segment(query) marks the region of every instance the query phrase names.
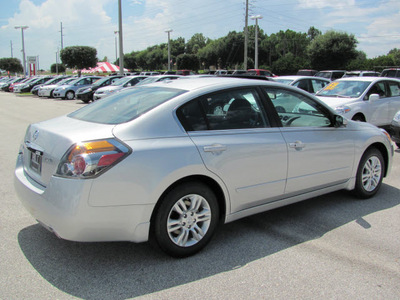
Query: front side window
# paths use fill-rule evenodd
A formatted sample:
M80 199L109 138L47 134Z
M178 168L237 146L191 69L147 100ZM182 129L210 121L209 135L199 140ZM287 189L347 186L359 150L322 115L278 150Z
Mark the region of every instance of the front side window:
M374 94L378 94L380 99L381 98L386 97L386 87L385 82L379 82L375 84L368 90L368 91L364 98L364 100L368 100L370 95Z
M240 129L269 127L269 123L262 112L259 104L260 102L258 94L255 89L242 89L238 90L232 90L216 93L206 95L191 101L180 108L177 113L180 120L185 130L189 131L210 130L217 130Z
M388 82L390 92L390 96L394 97L396 96L400 96L400 84L397 82L390 81L389 84Z
M272 88L266 88L266 91L276 110L281 121L283 127L328 127L332 124L329 117L329 114L323 106L317 102L301 94L292 91Z

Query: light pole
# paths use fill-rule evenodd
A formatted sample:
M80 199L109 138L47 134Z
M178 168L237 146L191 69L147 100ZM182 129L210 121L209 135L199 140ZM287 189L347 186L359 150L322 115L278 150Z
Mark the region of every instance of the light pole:
M118 14L119 24L119 28L118 33L119 31L119 65L120 71L119 69L119 74L122 75L124 74L124 62L123 45L123 41L122 22L122 9L121 0L119 0L118 3Z
M170 34L173 30L171 29L169 29L164 32L168 33L168 71L172 70L171 69L171 55L170 51L171 53L170 48Z
M118 59L117 44L117 34L120 32L118 31L114 31L115 37L115 48L116 62Z
M258 69L258 19L262 19L262 16L260 15L255 15L257 16L252 16L251 19L255 20L256 24L255 33L255 69Z
M26 63L25 56L24 39L24 33L23 31L28 28L30 27L27 26L15 26L15 29L21 29L22 41L22 46L23 62L23 67L24 77L26 74Z

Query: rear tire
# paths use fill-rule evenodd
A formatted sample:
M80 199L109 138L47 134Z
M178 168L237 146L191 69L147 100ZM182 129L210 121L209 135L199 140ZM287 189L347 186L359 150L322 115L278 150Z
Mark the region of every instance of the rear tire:
M219 217L219 208L216 197L212 190L204 184L199 182L188 182L180 185L174 188L166 194L157 210L154 220L153 229L155 239L160 248L168 254L174 257L186 257L195 254L206 246L212 238L218 223Z
M369 198L375 195L378 191L380 189L385 171L385 166L383 157L380 151L374 148L373 148L366 151L362 157L359 164L356 177L356 184L353 192L358 198L365 199Z

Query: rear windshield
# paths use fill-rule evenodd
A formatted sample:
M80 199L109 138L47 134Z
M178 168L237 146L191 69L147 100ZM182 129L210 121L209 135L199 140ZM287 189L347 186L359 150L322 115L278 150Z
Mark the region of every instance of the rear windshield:
M127 122L136 118L148 111L169 100L185 92L185 90L175 89L160 87L134 87L136 88L131 88L93 103L68 115L69 117L90 122L106 124L119 124Z

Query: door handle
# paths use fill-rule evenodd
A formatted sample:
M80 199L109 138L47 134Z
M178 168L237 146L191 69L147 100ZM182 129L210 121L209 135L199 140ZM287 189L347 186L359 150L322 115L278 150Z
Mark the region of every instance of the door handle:
M221 152L226 150L228 148L224 145L218 144L214 144L212 145L204 146L203 148L204 152Z
M300 141L297 141L293 143L289 143L289 147L292 148L296 149L297 150L301 150L306 147L306 145Z

